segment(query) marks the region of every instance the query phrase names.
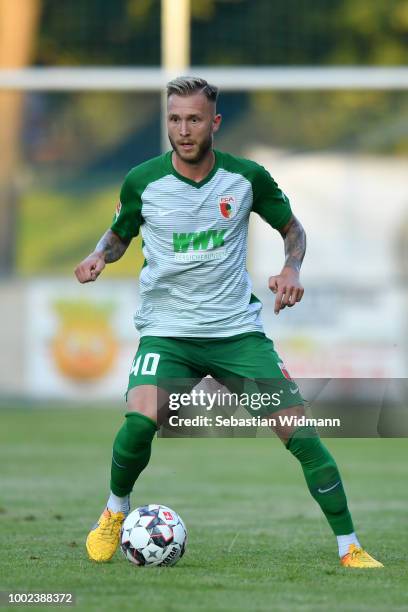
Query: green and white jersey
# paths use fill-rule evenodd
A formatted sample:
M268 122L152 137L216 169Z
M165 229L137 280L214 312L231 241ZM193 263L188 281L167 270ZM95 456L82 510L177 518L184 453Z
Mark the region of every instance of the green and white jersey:
M262 304L251 292L251 283L246 267L248 222L251 211L256 212L275 229L281 228L292 218L289 200L264 168L254 162L215 151L215 165L207 177L197 183L179 174L173 166L171 151L146 162L130 170L123 184L114 222L110 228L125 241L142 233L145 262L140 275L140 307L134 317L135 325L142 336L205 337L226 337L246 332L263 331L260 315Z

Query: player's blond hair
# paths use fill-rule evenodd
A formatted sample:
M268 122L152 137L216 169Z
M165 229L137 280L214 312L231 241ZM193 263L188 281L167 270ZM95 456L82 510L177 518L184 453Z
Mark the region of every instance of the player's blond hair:
M208 83L206 80L198 77L186 76L180 76L167 83L167 97L173 94L180 96L188 96L197 93L203 93L207 99L215 103L216 103L219 91L217 87Z

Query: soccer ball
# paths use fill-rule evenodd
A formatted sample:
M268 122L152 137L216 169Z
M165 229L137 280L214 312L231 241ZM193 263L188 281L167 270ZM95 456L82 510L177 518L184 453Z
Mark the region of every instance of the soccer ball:
M149 567L174 565L183 555L186 547L187 535L185 526L178 514L168 507L157 504L150 504L133 510L124 521L121 532L121 549L126 559L137 566Z

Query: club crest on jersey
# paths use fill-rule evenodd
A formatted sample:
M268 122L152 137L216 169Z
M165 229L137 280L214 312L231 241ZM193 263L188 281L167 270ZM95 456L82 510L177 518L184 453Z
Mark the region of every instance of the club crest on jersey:
M235 197L232 195L225 195L219 196L218 203L220 212L223 218L229 219L235 216L237 208L236 203Z
M282 373L286 379L291 381L292 379L290 375L283 362L278 362L278 365L282 372Z
M116 206L115 213L115 220L117 220L120 214L122 206L121 202L119 201Z

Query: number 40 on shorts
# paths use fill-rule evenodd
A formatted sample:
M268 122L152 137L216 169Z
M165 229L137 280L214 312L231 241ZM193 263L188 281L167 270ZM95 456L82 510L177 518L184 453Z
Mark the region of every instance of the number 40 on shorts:
M145 355L141 355L134 359L130 372L131 375L137 376L139 372L143 375L156 375L157 370L160 358L160 354L156 353L146 353Z

